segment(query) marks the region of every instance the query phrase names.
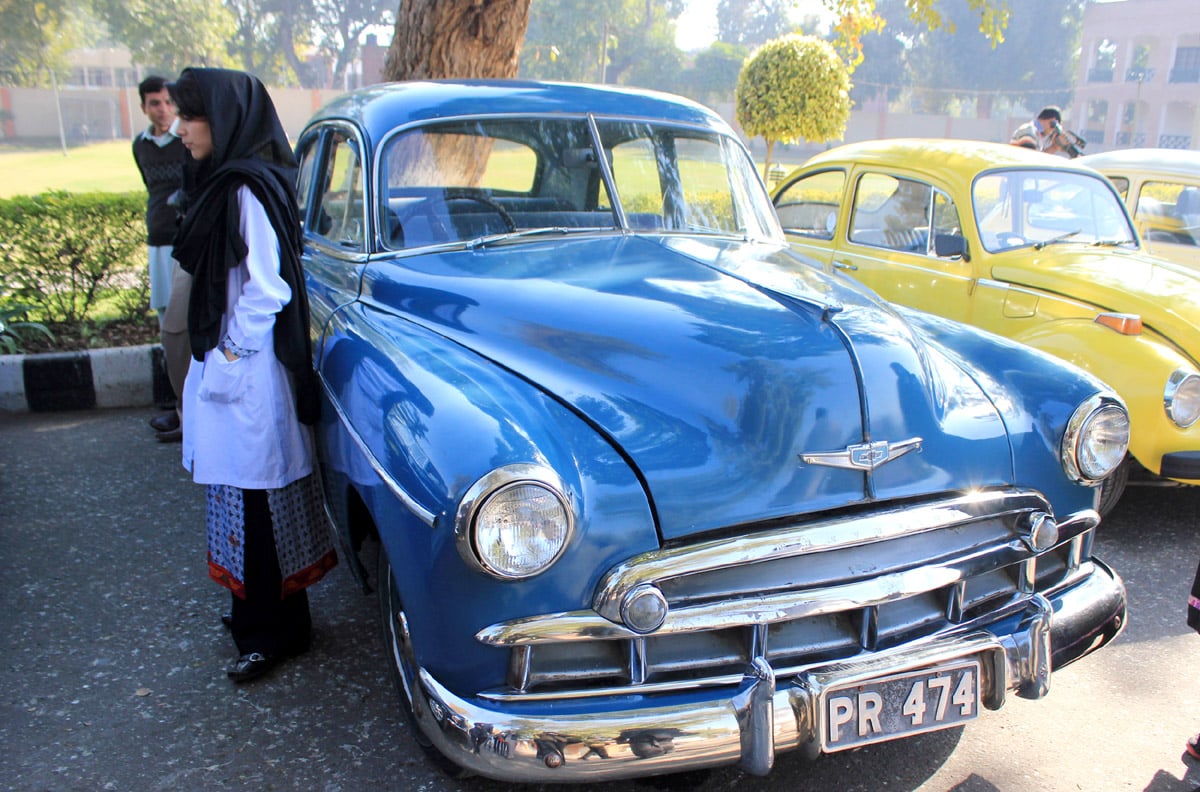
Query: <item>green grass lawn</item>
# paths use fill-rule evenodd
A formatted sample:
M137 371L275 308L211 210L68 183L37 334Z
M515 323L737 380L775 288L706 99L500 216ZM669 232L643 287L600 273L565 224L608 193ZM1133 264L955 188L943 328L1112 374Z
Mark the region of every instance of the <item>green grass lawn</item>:
M145 189L133 159L130 141L115 141L68 148L65 156L60 148L48 149L0 149L0 198L36 194L51 190L74 192L131 192Z

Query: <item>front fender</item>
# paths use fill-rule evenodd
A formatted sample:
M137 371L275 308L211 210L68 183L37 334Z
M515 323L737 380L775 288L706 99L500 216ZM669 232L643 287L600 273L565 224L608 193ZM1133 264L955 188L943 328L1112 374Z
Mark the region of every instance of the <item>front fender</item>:
M1090 320L1072 318L1042 324L1016 336L1016 340L1073 364L1106 382L1125 402L1130 414L1131 428L1130 453L1142 465L1155 474L1161 473L1163 455L1171 453L1200 451L1200 423L1184 429L1172 423L1163 407L1164 390L1169 376L1179 369L1197 371L1196 366L1164 338L1148 329L1137 335L1125 335ZM1200 483L1196 480L1182 480L1188 483Z
M940 347L989 394L1004 420L1014 449L1014 480L1017 485L1036 488L1049 498L1059 515L1094 507L1097 489L1082 486L1070 480L1062 466L1061 441L1070 416L1082 402L1096 393L1113 391L1105 383L1081 370L1073 370L1045 352L946 318L910 309L898 309L908 321L935 339Z
M485 626L516 614L587 608L599 574L626 556L658 547L657 534L645 491L631 469L607 441L573 412L522 379L426 329L356 302L333 315L320 373L332 408L320 426L323 466L334 509L345 520L349 503L361 501L391 562L409 620L418 662L455 689L472 690L503 683L508 653L478 644L473 635ZM459 501L475 481L497 468L517 463L549 466L562 479L577 527L565 552L547 572L519 582L503 582L467 565L456 546L454 520Z

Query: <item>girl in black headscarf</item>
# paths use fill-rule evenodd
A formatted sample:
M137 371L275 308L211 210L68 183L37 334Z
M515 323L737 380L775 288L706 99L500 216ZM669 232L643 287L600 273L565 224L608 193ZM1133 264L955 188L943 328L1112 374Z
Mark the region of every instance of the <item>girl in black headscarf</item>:
M240 653L226 673L236 682L249 681L309 647L311 625L306 590L337 562L314 473L311 431L318 405L308 326L308 308L300 259L301 229L294 187L295 159L269 96L261 81L240 71L188 68L168 88L177 108L177 133L193 158L185 167L186 207L174 245L176 259L194 277L188 305L188 331L193 359L184 387L183 461L197 483L206 485L209 575L232 591L232 610L224 618Z

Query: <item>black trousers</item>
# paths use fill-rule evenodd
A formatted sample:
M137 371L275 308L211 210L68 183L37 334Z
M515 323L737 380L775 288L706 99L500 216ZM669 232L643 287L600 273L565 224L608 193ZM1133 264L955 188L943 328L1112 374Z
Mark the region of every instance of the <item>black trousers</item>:
M301 653L308 648L311 636L311 620L307 592L303 590L281 598L282 578L276 551L272 520L266 490L243 490L243 504L245 521L244 578L246 598L232 597L232 634L240 655L255 652L273 656L287 656Z

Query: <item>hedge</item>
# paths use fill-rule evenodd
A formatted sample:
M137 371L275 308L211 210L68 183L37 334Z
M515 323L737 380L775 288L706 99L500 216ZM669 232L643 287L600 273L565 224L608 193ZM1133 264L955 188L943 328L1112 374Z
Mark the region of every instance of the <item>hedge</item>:
M89 314L103 297L114 301L122 318L144 316L149 306L145 238L146 193L83 193L51 192L0 200L0 306L18 304L32 306L31 314L41 321L77 323L93 317Z

